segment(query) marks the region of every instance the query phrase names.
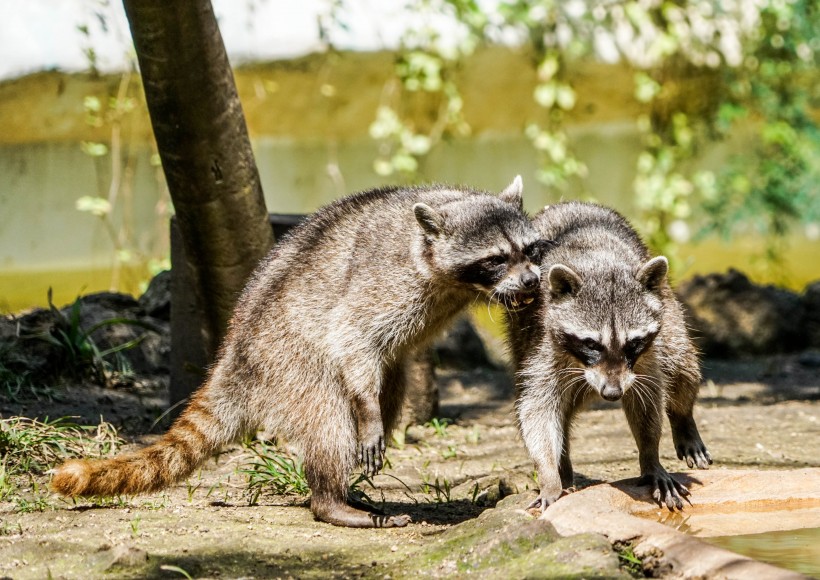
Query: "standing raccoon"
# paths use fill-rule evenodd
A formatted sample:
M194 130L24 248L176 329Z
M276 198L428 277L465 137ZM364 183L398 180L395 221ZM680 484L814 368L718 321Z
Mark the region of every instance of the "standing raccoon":
M570 457L570 428L575 414L596 394L609 401L621 400L626 417L638 447L641 483L650 486L655 501L680 510L689 491L666 471L659 461L659 445L664 411L670 421L675 449L690 467L706 468L713 462L700 437L692 412L701 379L696 351L687 334L681 308L667 282L668 261L662 256L652 258L636 232L620 214L598 205L572 202L548 206L532 220L540 235L557 244L544 253L541 289L535 303L509 314L511 348L517 371L516 411L522 436L536 466L541 494L531 507L543 510L573 484L573 473Z
M188 406L160 441L144 449L107 460L66 462L56 470L51 488L67 496L106 496L155 491L183 478L221 447L260 429L280 435L302 450L314 517L332 524L355 527L403 527L410 519L406 516L384 516L348 498L348 478L357 461L370 476L381 470L386 438L398 418L405 390L405 360L479 296L485 295L514 307L531 299L539 284L541 251L545 246L522 209L521 181L518 177L498 197L469 190L443 187L378 189L344 198L318 211L278 244L257 269L237 302L230 328L206 380L193 396Z

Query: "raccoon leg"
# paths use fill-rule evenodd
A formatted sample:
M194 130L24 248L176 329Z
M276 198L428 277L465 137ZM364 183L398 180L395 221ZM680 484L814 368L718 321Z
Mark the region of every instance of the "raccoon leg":
M407 515L389 516L379 513L360 501L350 506L348 495L348 479L354 463L354 450L356 439L356 425L350 404L341 398L335 399L332 395L318 412L326 420L314 422L305 442L304 459L305 472L311 491L311 509L316 519L338 526L363 528L380 527L403 527L411 520Z
M352 401L357 421L358 444L357 449L357 459L365 474L369 476L375 475L382 469L385 450L385 433L380 405L378 396L364 395L356 395Z
M384 379L383 365L377 360L371 360L365 357L351 357L342 364L344 369L342 379L345 389L348 394L356 420L357 441L356 458L367 476L376 475L382 468L385 449L385 433L380 399L382 395Z
M406 384L406 370L404 364L398 364L387 368L383 383L384 387L380 394L380 406L385 437L389 437L401 413ZM354 497L348 497L348 505L361 510L366 510L376 515L385 515L382 511ZM401 516L410 522L409 516Z
M408 359L389 366L384 372L383 387L379 396L382 423L385 436L389 437L399 420L401 414L408 382L409 365L413 363Z
M535 464L540 488L539 496L528 508L543 511L561 496L563 489L563 480L567 478L567 470L570 483L572 478L572 470L567 450L566 459L562 461L563 457L565 428L562 414L555 400L541 400L529 390L523 389L516 404L521 434L530 456Z
M663 352L661 357L667 388L666 413L669 419L675 448L678 458L685 461L690 469L695 466L705 470L712 462L712 458L702 440L693 417L693 409L698 393L701 380L700 368L697 351L686 333L685 319L680 304L675 302L665 309Z
M665 505L671 511L683 509L683 498L687 497L690 493L686 487L671 476L660 463L659 454L659 446L661 434L663 397L661 392L650 392L648 386L643 385L630 388L623 397L623 408L629 425L638 447L641 478L637 483L649 486L654 500L660 505Z
M668 397L666 411L671 427L673 442L678 458L685 461L690 469L696 466L700 469L707 469L713 462L712 458L701 438L693 414L693 407L698 393L698 383L690 376L682 373L670 379L671 388Z
M559 468L559 472L562 488L565 490L572 488L574 483L574 474L570 456L571 429L575 417L585 404L587 400L593 396L593 391L590 389L573 389L572 398L568 407L564 409L562 425L563 425L563 442L560 459Z

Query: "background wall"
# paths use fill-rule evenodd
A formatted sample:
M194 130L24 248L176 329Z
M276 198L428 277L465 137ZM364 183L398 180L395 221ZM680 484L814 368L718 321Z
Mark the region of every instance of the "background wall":
M150 126L136 75L90 75L44 72L0 83L0 311L13 311L44 302L48 286L53 286L57 303L71 301L78 293L114 288L136 293L168 255L167 220L171 212L160 168L155 163ZM253 141L269 211L280 213L306 213L344 194L384 184L390 181L372 171L378 148L368 131L386 89L394 55L385 53L333 53L239 67L235 76ZM536 79L524 56L509 49L495 48L478 51L459 72L471 136L442 143L423 162L420 173L425 180L464 184L499 191L518 173L524 177L526 206L531 212L559 198L534 179L539 162L530 141L522 135L524 126L545 114L532 100ZM578 70L575 85L579 101L569 118L570 143L590 172L578 195L608 204L633 217L632 183L641 142L634 120L638 113L631 74L622 66L591 63ZM684 246L682 276L736 266L765 280L764 270L748 260L761 241L742 237L727 245L715 240ZM786 258L787 282L798 288L820 275L818 239L799 231ZM120 186L115 211L105 219L77 209L77 200L85 196L107 196L113 181ZM716 170L744 146L743 135L701 151L697 164ZM133 100L129 110L116 112L111 98L120 94ZM105 144L107 153L95 156L93 145ZM421 97L416 104L422 114L428 104Z

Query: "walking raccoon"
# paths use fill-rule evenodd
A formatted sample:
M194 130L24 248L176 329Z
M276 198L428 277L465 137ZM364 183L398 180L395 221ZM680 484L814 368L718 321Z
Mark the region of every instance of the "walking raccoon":
M513 307L532 300L540 279L539 261L545 245L522 210L521 181L518 177L498 197L466 189L442 187L376 189L340 200L318 211L278 244L256 270L238 301L230 327L207 379L161 441L137 452L99 461L68 461L56 470L51 488L67 496L106 496L155 491L183 478L221 447L259 429L276 434L302 449L307 479L312 492L311 508L316 518L336 525L356 527L389 527L406 525L408 516L385 516L348 499L348 478L357 461L370 476L381 470L386 438L397 420L405 390L404 362L415 349L434 337L453 317L482 294Z
M532 220L540 235L557 243L543 255L541 289L535 302L523 309L511 311L508 318L511 348L517 372L517 415L523 439L536 466L541 490L532 507L544 510L572 485L573 473L570 457L570 426L577 411L596 393L608 401L620 400L638 447L641 482L650 486L655 501L680 510L689 491L663 468L658 457L663 413L669 417L676 454L691 467L706 468L713 462L701 439L692 412L701 379L696 351L687 334L681 308L667 283L667 258L653 257L625 219L616 212L594 204L571 202L547 206Z

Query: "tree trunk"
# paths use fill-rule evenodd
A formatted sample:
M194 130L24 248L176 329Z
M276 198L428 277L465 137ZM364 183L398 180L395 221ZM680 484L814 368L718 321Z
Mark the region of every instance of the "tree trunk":
M235 301L249 274L273 243L272 231L268 221L262 190L233 76L210 1L123 0L141 71L146 98L160 157L174 207L183 246L190 265L196 301L203 310L203 343L207 352L213 354L225 332Z

